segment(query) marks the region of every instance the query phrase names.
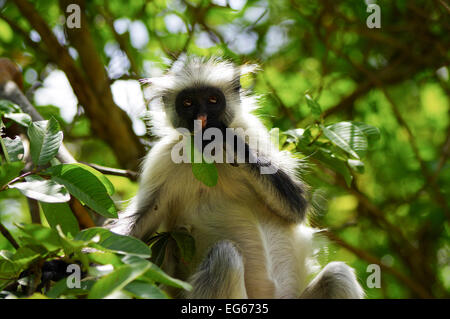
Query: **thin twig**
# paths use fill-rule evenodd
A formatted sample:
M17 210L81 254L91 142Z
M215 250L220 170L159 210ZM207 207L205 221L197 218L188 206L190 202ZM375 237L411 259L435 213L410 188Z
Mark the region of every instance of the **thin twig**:
M15 249L18 249L20 247L7 228L0 222L0 232L12 245Z
M1 188L0 187L0 191L3 191L9 188L10 185L23 179L28 176L36 173L38 171L33 171L35 170L26 172L15 178L6 184Z
M91 167L99 171L104 174L117 176L126 177L133 181L137 181L139 175L137 172L130 170L126 170L107 167L91 163L81 162L82 163Z

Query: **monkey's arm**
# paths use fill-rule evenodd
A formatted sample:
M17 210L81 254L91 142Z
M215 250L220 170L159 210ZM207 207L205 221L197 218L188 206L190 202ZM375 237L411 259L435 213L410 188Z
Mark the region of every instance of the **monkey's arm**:
M119 215L119 218L106 227L113 231L113 232L124 235L130 235L142 239L148 235L155 232L158 228L164 217L164 214L160 211L158 211L159 193L160 192L156 191L152 193L144 194L140 191L137 196L133 198L131 203L124 212Z
M145 160L140 179L138 194L132 199L130 204L123 212L119 214L119 219L115 221L107 227L114 232L125 235L130 235L142 239L154 233L157 229L168 213L168 202L171 198L171 194L164 191L170 169L169 165L171 164L170 157L170 144L163 141L156 144L151 151Z
M278 215L287 220L297 222L302 221L306 214L308 203L306 197L306 187L296 175L292 167L292 158L288 157L278 156L278 157L261 154L253 150L245 143L246 161L248 163L244 165L249 182L261 199Z

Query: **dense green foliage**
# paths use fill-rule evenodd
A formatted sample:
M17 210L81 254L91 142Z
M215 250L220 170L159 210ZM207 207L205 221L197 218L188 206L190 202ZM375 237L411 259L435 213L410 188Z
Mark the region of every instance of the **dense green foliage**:
M108 116L96 117L88 98L80 95L80 88L91 90L95 99L107 101L112 92L97 88L127 84L129 90L139 78L157 76L182 53L223 56L239 64L258 63L261 67L260 73L242 78L242 85L261 96L261 108L257 112L269 129L280 128L280 147L294 153L304 160L303 178L310 186L314 211L309 221L312 226L329 229L323 233L331 242L319 261L344 260L354 268L369 298L449 297L450 291L450 172L448 158L450 152L449 81L448 71L450 32L448 8L439 1L377 1L381 11L381 28L368 29L365 21L370 14L364 1L249 0L212 2L199 0L71 1L82 5L85 26L91 34L76 33L63 29L65 1L15 1L0 1L0 56L7 57L21 66L24 79L24 90L46 121L34 121L14 104L1 100L0 111L6 129L3 137L0 173L0 221L18 241L20 248L15 249L7 239L0 235L0 290L13 283L25 269L31 274L42 261L61 256L67 261L80 263L90 274L82 289L65 293L62 283L43 293L50 297L81 295L97 298L114 293L118 296L153 297L164 296L154 283L159 282L187 288L185 284L163 274L158 267L163 249L170 239L177 243L185 259L189 259L194 245L184 234L162 234L152 239L153 255L141 241L130 242L98 228L90 228L78 233L80 226L71 211L74 197L103 217L115 217L117 212L114 203L131 198L137 188L133 178L104 175L85 164L61 164L55 157L62 139L77 161L136 170L136 166L121 155L123 151L99 131L107 129ZM59 70L64 71L77 98L74 116L63 116L67 109L39 103L38 94L56 94L45 82ZM114 102L134 117L135 132L144 147L151 147L154 138L135 128L146 119L134 116L141 105L127 105L134 92L119 96L113 88ZM47 41L46 28L40 28L35 16L24 8L23 3L32 3L48 28L56 35L58 47ZM367 288L368 264L381 265L381 288ZM42 226L32 224L27 200L24 196L40 201ZM107 69L107 78L90 78L96 60ZM31 166L24 163L24 140L29 140ZM193 171L200 179L211 167L200 166ZM81 253L84 247L97 248L97 252ZM113 267L88 267L89 262ZM33 287L23 290L23 294L38 291ZM72 62L62 59L64 50ZM38 82L43 82L45 87L35 90Z

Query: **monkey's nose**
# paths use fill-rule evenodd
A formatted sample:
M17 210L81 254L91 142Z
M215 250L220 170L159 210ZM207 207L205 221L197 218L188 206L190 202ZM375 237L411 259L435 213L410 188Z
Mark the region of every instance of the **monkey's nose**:
M205 114L201 114L197 116L197 120L200 120L202 124L202 128L206 128L205 127L207 123L207 115Z

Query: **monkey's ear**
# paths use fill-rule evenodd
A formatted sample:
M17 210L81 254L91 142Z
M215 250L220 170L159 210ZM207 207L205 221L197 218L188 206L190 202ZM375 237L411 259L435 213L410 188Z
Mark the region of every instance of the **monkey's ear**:
M238 71L236 75L234 81L233 79L234 89L238 92L239 92L241 88L241 77L251 73L256 73L260 69L258 65L256 64L246 64L239 67L238 66Z
M169 75L166 75L158 77L146 78L139 79L139 83L142 85L149 85L151 86L153 90L166 90L171 88L173 84L174 79L173 76Z
M240 72L240 76L242 76L251 73L255 73L259 71L260 69L259 65L255 64L245 64L239 67Z

